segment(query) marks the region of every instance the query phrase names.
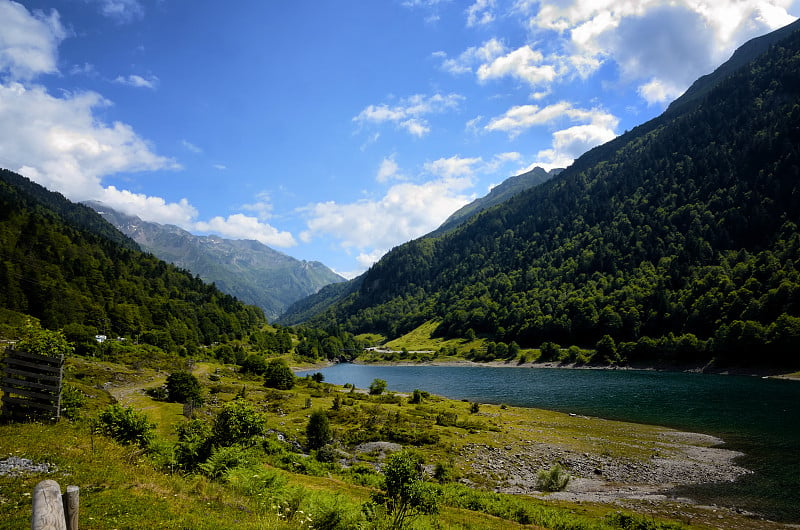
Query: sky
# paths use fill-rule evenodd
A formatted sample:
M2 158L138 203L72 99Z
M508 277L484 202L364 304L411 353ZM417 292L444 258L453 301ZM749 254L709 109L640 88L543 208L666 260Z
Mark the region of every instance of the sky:
M712 71L745 41L793 22L800 14L800 0L237 0L230 2L199 0L0 0L0 166L17 172L74 201L97 200L146 220L177 225L196 234L215 234L232 239L254 239L298 259L320 261L348 278L361 273L391 248L434 230L453 212L511 176L535 167L566 167L582 153L659 114L698 77Z

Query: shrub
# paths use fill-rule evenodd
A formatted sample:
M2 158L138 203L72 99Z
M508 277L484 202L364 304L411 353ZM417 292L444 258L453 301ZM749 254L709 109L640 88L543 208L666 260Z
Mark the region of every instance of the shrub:
M266 427L266 416L255 408L251 403L243 400L235 400L224 404L222 409L216 418L212 430L212 438L215 444L224 446L236 444L247 444L251 442L253 437L264 434Z
M384 476L383 492L373 494L372 498L374 503L385 507L390 518L389 527L395 529L405 528L407 519L420 515L437 513L441 491L432 484L424 481L423 470L424 461L421 455L413 451L403 450L389 456L383 470Z
M469 410L470 410L470 413L474 414L479 412L480 407L479 403L475 402L471 402Z
M278 358L270 360L267 364L266 370L264 375L265 379L265 387L272 388L283 390L289 390L293 388L295 383L295 378L294 374L283 359Z
M201 405L203 401L201 393L201 387L199 382L196 377L187 371L181 370L170 374L167 378L166 383L166 390L169 401L181 403L191 403L195 406Z
M327 414L321 410L314 410L311 414L306 430L307 442L310 449L318 449L329 443L333 438Z
M545 470L540 470L537 475L536 484L536 489L543 492L550 492L563 491L569 483L571 477L562 466L556 464L547 471Z
M65 384L62 390L61 397L61 415L71 420L79 418L80 410L86 403L87 399L86 395L73 385L69 384Z
M384 380L376 378L372 382L369 387L369 395L378 395L382 394L385 390L387 386L387 382Z
M154 438L155 425L143 414L130 407L123 407L118 404L111 404L99 414L93 425L95 432L108 436L126 445L135 444L147 448Z
M63 333L49 330L32 326L28 326L25 331L23 338L15 345L16 349L24 352L41 355L57 357L61 355L66 356L72 354L74 350L72 345L68 343Z

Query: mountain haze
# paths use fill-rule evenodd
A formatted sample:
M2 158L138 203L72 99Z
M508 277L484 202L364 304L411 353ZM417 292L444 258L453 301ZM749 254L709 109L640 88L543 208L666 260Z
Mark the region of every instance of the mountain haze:
M295 259L254 240L231 240L213 236L196 236L176 226L144 221L138 217L120 213L100 203L88 203L107 220L149 252L166 261L188 270L209 282L214 282L217 287L245 302L261 307L269 320L277 319L291 303L315 293L324 286L332 283L343 282L343 278L318 261L307 262Z
M535 347L546 341L597 348L607 360L697 362L716 357L719 362L743 362L759 348L770 351L760 362L797 365L796 351L800 344L800 42L800 33L793 31L753 61L738 66L740 52L732 63L719 69L730 74L706 80L701 94L583 156L556 178L517 195L438 238L422 238L395 248L364 274L357 289L310 322L319 325L338 324L353 332L379 332L393 338L433 319L439 335L459 338L474 332L488 339Z

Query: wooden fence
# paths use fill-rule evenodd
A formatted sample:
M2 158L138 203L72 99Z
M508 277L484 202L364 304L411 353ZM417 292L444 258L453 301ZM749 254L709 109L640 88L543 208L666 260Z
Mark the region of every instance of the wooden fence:
M57 419L60 415L64 359L63 355L56 357L29 353L8 348L4 360L3 376L0 380L0 387L4 393L2 397L4 416L17 419L38 418Z

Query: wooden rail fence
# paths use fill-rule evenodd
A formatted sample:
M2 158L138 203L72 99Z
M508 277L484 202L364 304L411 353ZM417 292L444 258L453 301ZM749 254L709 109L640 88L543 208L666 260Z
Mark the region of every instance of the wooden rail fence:
M60 415L64 360L63 356L49 356L30 353L8 348L4 360L4 368L0 386L4 393L2 397L4 415L16 419L38 418L57 419Z

